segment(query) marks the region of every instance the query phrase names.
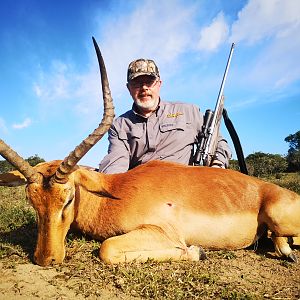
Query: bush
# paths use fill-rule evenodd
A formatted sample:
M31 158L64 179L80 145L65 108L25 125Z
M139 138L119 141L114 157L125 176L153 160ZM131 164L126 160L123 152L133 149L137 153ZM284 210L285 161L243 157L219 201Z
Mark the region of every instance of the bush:
M276 174L277 173L284 172L287 170L288 164L285 158L285 157L282 156L278 154L272 154L260 152L256 152L246 157L246 161L248 169L249 175L255 176L258 177L264 177Z
M14 166L9 163L9 162L5 160L1 160L0 163L0 174L2 173L6 173L10 171L15 170ZM26 161L32 166L34 166L38 164L39 163L44 162L46 161L42 158L41 158L36 154L33 156L31 156L24 160Z

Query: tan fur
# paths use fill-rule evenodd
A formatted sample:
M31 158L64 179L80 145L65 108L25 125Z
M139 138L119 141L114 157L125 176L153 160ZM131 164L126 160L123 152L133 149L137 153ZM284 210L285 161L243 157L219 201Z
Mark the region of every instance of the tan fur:
M107 175L80 168L71 174L67 183L47 186L47 178L54 173L60 161L56 161L37 165L36 170L44 175L44 184L35 183L27 185L27 195L38 214L38 238L34 259L41 266L62 262L65 254L64 239L71 226L99 240L105 240L100 249L100 258L106 262L117 263L136 259L144 261L150 258L157 260L180 259L197 260L201 252L199 246L211 249L237 249L249 246L267 229L271 231L277 254L295 259L286 237L300 237L300 196L290 191L235 171L203 167L189 167L173 163L156 161L145 164L123 174ZM4 176L0 175L0 184L5 185Z

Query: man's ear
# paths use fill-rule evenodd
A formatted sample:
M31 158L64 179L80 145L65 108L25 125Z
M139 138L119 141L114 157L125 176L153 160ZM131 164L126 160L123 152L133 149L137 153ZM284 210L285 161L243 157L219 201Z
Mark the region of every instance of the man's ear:
M0 174L0 186L4 186L13 187L19 186L27 184L27 180L20 172L16 170L17 171L13 171L6 173Z

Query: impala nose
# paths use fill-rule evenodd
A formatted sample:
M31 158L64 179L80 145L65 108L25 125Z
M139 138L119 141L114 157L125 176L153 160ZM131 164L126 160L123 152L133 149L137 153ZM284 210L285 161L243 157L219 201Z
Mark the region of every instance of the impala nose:
M43 267L47 266L51 266L53 265L62 263L62 259L58 259L56 258L52 255L47 256L41 255L34 255L34 262L38 265Z

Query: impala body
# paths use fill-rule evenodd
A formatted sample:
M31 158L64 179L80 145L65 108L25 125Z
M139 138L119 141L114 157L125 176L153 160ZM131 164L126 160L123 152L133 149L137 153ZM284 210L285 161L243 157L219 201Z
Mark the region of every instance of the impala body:
M0 153L19 170L0 175L0 185L14 186L26 183L26 195L37 213L38 235L34 258L37 264L44 266L54 263L61 263L65 255L65 238L71 226L92 237L103 241L99 252L100 258L106 262L115 263L137 260L145 261L150 258L157 260L198 260L203 253L201 247L212 249L239 249L252 245L267 229L271 232L276 251L279 256L284 256L296 261L296 257L287 242L287 237L300 237L300 195L280 187L234 171L204 167L193 167L158 161L149 162L125 173L108 175L78 167L77 163L94 144L105 134L112 122L114 114L103 59L94 40L100 67L104 102L104 116L99 127L62 161L47 162L31 167L15 152L0 139Z
M286 189L234 171L204 167L192 167L158 161L151 162L124 173L108 175L80 168L72 172L66 183L49 185L49 181L62 161L46 162L35 167L36 171L44 177L40 183L31 183L26 186L27 195L38 216L38 238L34 259L40 265L63 262L65 254L65 238L70 226L103 242L100 249L101 260L114 263L128 261L135 259L144 261L150 258L158 260L173 259L183 259L198 260L201 253L199 246L210 249L239 249L249 246L259 238L267 229L271 231L277 254L297 260L285 238L300 236L300 196ZM18 172L12 172L10 179L15 185L25 183L24 177ZM1 182L4 184L4 175Z

